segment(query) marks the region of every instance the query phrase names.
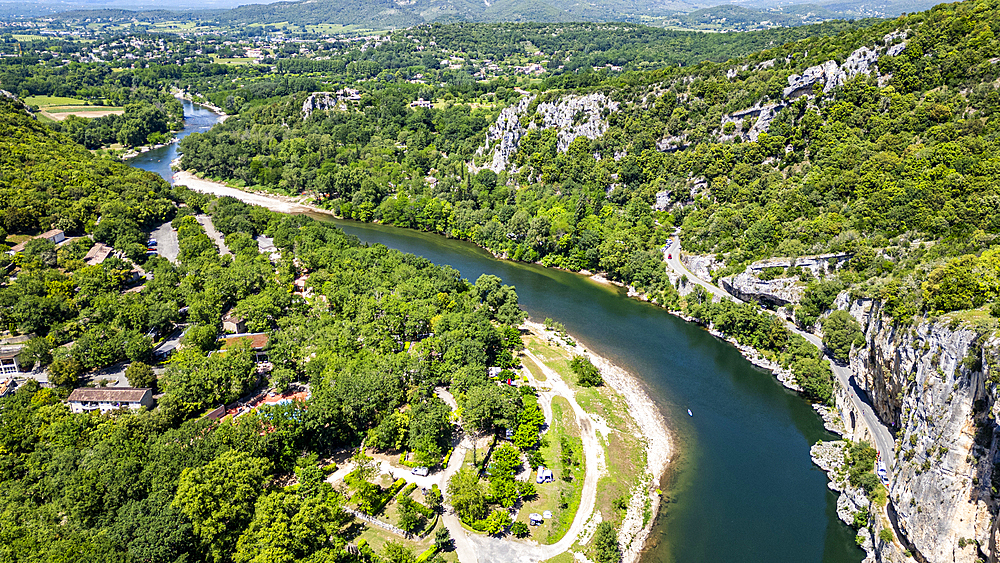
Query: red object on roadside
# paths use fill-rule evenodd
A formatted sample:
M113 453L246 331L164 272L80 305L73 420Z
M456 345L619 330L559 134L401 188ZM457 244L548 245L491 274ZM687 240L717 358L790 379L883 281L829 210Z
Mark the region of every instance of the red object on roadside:
M672 259L672 254L668 254L668 259Z

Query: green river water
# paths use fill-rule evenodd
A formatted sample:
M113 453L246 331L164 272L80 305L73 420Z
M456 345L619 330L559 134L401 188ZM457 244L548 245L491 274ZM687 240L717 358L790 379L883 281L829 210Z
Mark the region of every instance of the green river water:
M681 563L752 562L782 563L858 563L864 555L855 545L853 532L836 518L836 495L827 489L826 475L810 462L809 447L818 440L833 439L808 403L782 387L770 373L755 367L727 343L657 307L628 298L622 289L597 283L581 275L529 265L498 260L474 245L430 234L384 226L337 220L318 214L316 219L335 222L341 229L364 240L420 255L438 264L449 264L472 282L483 273L495 274L516 288L522 306L536 322L551 316L585 345L638 377L665 415L675 447L663 502L643 561ZM172 178L168 163L177 156L175 144L136 157L130 164ZM218 119L210 111L185 103L186 126L181 135L211 127Z

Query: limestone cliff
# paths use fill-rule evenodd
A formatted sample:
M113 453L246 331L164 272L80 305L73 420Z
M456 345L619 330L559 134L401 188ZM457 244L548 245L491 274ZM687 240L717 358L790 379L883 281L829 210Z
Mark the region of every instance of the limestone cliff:
M489 128L486 137L486 144L477 151L478 156L489 155L488 160L483 167L498 172L508 169L512 157L519 147L522 136L532 129L539 128L544 129L555 128L557 132L557 149L562 152L566 151L572 141L579 137L595 139L604 135L608 128L606 118L609 113L618 110L619 103L611 100L602 93L593 93L582 96L567 95L552 101L544 101L532 107L535 95L525 96L516 104L501 111L496 123Z
M997 360L1000 341L986 323L973 324L970 316L956 313L906 326L895 325L876 301L861 299L849 303L845 293L838 301L838 308L849 310L864 329L866 344L851 351L850 366L858 386L867 392L879 417L896 433L896 446L889 469L889 515L903 545L882 542L873 534L880 561L904 561L901 551L910 550L918 561L972 563L980 559L988 560L991 553L1000 476L994 473L999 433L995 433L1000 414L996 399ZM848 430L852 431L854 416L841 400L838 405Z

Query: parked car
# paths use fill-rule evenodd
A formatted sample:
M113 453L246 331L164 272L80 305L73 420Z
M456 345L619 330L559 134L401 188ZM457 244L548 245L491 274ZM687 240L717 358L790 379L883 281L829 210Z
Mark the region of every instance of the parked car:
M413 475L422 476L427 476L429 473L429 467L414 467L411 472Z

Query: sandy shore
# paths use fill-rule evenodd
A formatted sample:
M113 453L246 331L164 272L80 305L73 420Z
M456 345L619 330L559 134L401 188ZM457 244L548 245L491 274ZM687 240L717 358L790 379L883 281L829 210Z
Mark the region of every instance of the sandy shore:
M218 196L230 196L249 204L257 205L276 212L287 213L318 212L333 215L329 211L313 206L280 199L279 196L267 195L244 191L236 188L230 187L222 183L203 179L188 171L176 171L173 176L173 184L182 185L198 192L212 194Z
M663 414L646 392L637 378L607 359L581 345L575 337L569 335L576 346L571 346L556 338L555 343L575 354L587 356L600 371L605 383L625 399L630 414L646 442L647 472L651 477L653 487L657 487L664 476L673 454L672 440ZM652 518L643 526L643 514L647 497L650 503L650 512L655 515L658 511L660 496L653 491L636 491L633 497L619 533L619 539L623 549L623 563L634 563L638 560L656 518ZM535 334L548 340L553 336L553 332L545 330L543 324L527 321L523 324Z

